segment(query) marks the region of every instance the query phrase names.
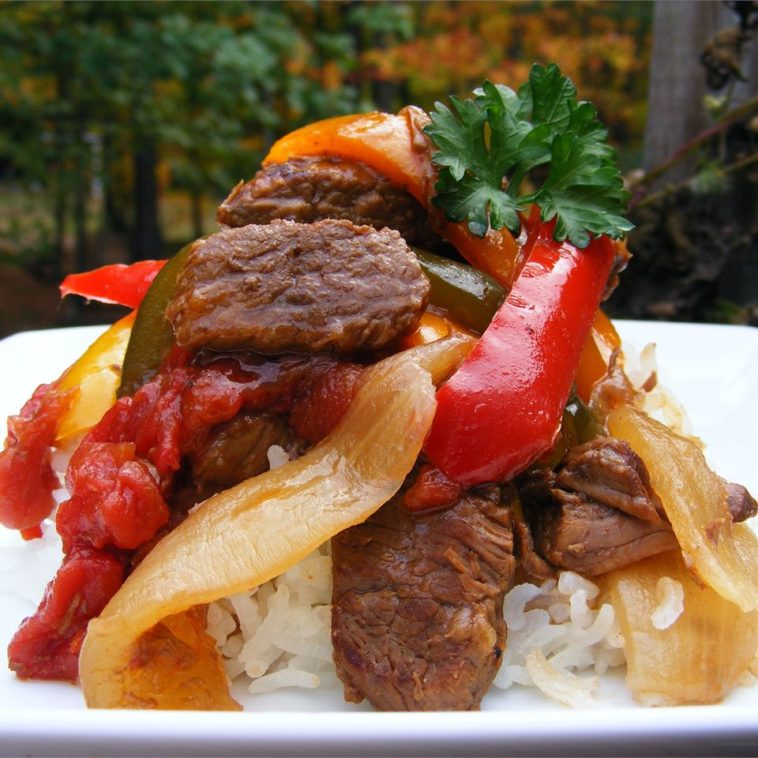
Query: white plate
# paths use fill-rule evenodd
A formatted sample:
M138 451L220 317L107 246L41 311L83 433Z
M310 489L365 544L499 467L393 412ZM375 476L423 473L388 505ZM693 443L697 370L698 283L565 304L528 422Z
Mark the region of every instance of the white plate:
M275 755L488 755L707 754L716 755L754 754L758 747L758 688L738 688L718 706L645 709L635 706L625 691L621 675L610 677L602 684L601 705L591 710L571 711L523 688L489 693L480 712L433 714L373 713L369 707L345 705L339 691L286 691L256 698L239 693L249 710L244 713L161 713L130 711L85 711L78 688L69 685L17 681L8 670L0 671L0 754L76 755L95 752L101 755L203 755L216 754ZM758 426L758 330L744 327L635 322L618 323L623 339L640 349L649 341L657 342L660 380L686 405L694 431L708 443L707 454L714 468L727 479L741 482L758 493L758 469L755 465L754 431ZM0 419L17 411L38 383L51 380L91 342L100 329L89 327L17 334L0 342ZM0 646L3 650L21 618L33 612L54 567L40 565L34 558L34 545L23 545L15 534L0 528ZM23 571L9 569L20 549L31 556Z

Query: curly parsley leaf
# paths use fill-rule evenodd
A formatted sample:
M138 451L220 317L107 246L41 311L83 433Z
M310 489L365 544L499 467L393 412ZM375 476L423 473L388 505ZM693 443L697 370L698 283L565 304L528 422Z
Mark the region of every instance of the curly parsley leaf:
M597 118L597 112L589 102L577 102L575 87L569 78L562 75L556 64L545 67L534 65L527 82L517 93L505 86L485 82L472 99L450 98L451 107L437 103L425 130L437 149L432 158L439 171L434 202L452 222L467 220L470 232L482 238L490 228L499 229L505 226L517 235L520 228L519 213L535 202L541 209L541 218L546 221L556 218L555 237L585 248L594 233L618 238L633 227L622 214L628 200L615 159L615 153L607 143L607 131ZM546 178L532 192L520 193L521 186L527 178L534 182L534 171L542 166Z

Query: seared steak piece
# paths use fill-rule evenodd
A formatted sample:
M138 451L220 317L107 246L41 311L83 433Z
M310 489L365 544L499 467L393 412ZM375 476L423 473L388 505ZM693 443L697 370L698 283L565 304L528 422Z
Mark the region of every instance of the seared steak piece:
M346 530L332 540L334 582L332 620L332 635L337 671L344 684L346 701L360 702L364 697L380 710L476 710L499 667L506 635L502 612L503 596L513 583L514 563L509 509L489 499L467 493L450 509L414 516L402 504L402 494L395 497L366 522Z
M659 497L652 488L647 470L643 462L625 442L611 437L600 437L570 449L557 472L547 469L538 469L524 475L519 481L519 489L536 550L549 563L560 568L574 570L587 575L599 575L677 546L677 541L663 512Z
M207 347L220 350L246 348L265 354L327 351L342 354L382 348L398 336L415 327L428 301L429 284L410 249L396 231L354 225L347 221L327 220L309 224L282 221L225 230L195 243L177 283L176 293L166 310L166 316L173 326L178 345L191 350Z
M513 529L515 553L520 569L531 582L538 584L545 580L553 577L555 572L551 565L536 551L531 528L525 517L520 499L516 495L512 502Z
M567 454L556 477L556 486L568 490L584 493L589 499L647 521L659 521L662 517L663 511L660 499L653 489L644 463L625 441L610 437L598 437L586 443L575 446Z
M367 225L380 229L386 227L397 230L408 243L425 246L437 239L429 227L425 210L408 192L390 182L366 165L328 157L306 157L264 167L247 183L239 183L218 209L217 219L220 224L231 227L238 227L250 224L265 224L275 219L286 219L302 223L310 223L327 218L346 219L358 225Z
M677 547L677 541L667 520L659 498L653 489L644 463L625 442L610 437L601 437L570 449L557 472L547 469L532 470L520 478L518 485L536 551L553 566L595 576L631 564L646 557ZM725 483L728 507L734 521L742 521L756 514L758 505L746 488L739 484ZM524 545L523 527L517 520L517 547Z
M743 485L734 483L725 483L727 495L727 505L734 522L741 522L753 517L758 513L758 504L747 489Z
M298 440L284 417L273 413L241 413L230 421L215 428L199 451L191 455L192 481L199 501L269 469L268 450L273 445L278 445L290 453L301 452L305 445Z
M643 520L587 499L584 495L557 490L554 503L540 510L531 523L537 551L551 564L589 576L599 575L630 564L664 551L676 548L678 544L669 524L663 521L653 522Z

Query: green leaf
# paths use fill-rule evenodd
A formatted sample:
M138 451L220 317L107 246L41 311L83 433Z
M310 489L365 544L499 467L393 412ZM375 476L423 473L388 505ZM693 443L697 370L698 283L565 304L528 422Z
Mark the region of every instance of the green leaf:
M437 102L426 131L436 149L431 158L440 171L433 202L453 221L467 220L470 231L481 238L491 229L509 228L515 235L520 229L520 213L532 203L539 205L543 220L556 219L555 238L561 240L567 239L579 247L588 245L592 235L603 234L618 238L633 227L622 215L628 199L615 163L615 153L607 143L607 131L597 118L597 111L589 102L577 101L575 87L569 78L562 75L556 63L545 67L534 65L527 83L516 92L507 87L486 81L469 99L450 98L450 106ZM546 178L531 193L521 194L521 186L528 177L535 184L534 169L549 165Z

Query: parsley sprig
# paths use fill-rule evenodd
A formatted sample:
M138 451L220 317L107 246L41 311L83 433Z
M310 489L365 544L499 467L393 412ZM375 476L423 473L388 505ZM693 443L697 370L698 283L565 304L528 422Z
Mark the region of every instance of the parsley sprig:
M617 238L634 227L622 214L628 201L613 150L606 142L607 131L597 118L597 111L589 102L576 100L576 88L555 64L532 67L528 82L516 92L507 87L486 81L471 99L450 98L451 107L437 102L425 131L437 149L432 158L439 171L434 202L451 221L468 221L468 228L476 236L483 237L490 228L499 229L505 226L516 235L520 229L519 213L535 202L540 207L542 221L556 220L554 235L559 242L566 239L578 247L587 247L592 235L603 234ZM535 169L543 166L544 181L533 191L519 194L525 178L534 181Z

